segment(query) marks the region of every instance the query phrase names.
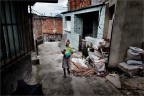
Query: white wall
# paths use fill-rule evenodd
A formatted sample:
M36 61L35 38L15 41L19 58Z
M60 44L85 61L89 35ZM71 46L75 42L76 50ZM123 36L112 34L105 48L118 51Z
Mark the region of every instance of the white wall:
M75 22L77 22L76 19L77 21L76 17L77 19L76 15L85 13L99 11L99 18L100 16L99 21L99 26L98 30L97 34L98 32L97 36L99 36L96 38L102 38L103 36L104 26L105 12L106 6L101 7L103 6L96 7L98 6L95 6L93 7L81 10L71 12L65 13L63 15L63 34L67 34L67 38L70 39L71 43L72 41L71 45L75 48L78 49L79 39L78 40L79 35L77 31L80 31L78 27L80 25L76 25L79 24ZM67 16L71 16L71 31L67 31L65 30L66 28L66 22L65 17ZM90 19L89 17L88 19ZM76 43L73 43L74 42Z

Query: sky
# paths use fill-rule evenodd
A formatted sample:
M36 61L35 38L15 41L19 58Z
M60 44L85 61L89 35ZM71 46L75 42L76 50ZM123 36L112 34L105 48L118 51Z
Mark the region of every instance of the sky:
M35 13L39 15L44 14L42 15L49 16L54 16L62 12L68 11L67 10L67 4L68 0L58 0L58 3L38 3L40 2L36 3L35 4L33 7L32 5L33 13Z

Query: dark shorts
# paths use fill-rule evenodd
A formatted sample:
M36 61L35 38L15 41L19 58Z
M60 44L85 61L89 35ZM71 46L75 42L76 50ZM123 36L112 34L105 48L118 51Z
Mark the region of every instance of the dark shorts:
M70 58L63 57L62 68L70 68Z

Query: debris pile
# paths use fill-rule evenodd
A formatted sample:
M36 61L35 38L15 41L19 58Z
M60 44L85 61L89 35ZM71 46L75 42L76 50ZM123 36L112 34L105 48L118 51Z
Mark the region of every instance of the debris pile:
M144 62L142 56L144 54L144 50L140 48L136 47L129 47L129 49L127 51L127 55L125 59L125 62L119 63L118 67L128 75L131 77L135 76L135 75L139 74L140 71L144 70Z
M91 66L91 68L86 65L85 63L85 59L77 58L73 58L71 59L72 65L71 70L74 76L81 76L79 77L86 76L92 76L95 72L95 71Z
M106 49L110 46L109 45L104 39L99 39L90 37L86 37L85 41L86 43L85 47L86 46L88 46L87 49L88 57L87 55L86 59L76 58L72 57L71 59L72 65L75 65L73 66L72 67L72 73L76 76L91 76L95 73L99 76L105 76L106 71L105 67L105 63L107 63L108 57L108 53L110 52L106 51L102 50L105 49Z

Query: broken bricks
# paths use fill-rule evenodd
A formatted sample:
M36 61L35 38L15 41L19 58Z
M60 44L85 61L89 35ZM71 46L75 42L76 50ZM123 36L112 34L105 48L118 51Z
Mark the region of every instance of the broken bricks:
M92 76L95 72L96 71L92 68L89 68L81 65L80 63L76 62L71 59L71 65L72 63L71 70L74 76L81 76L79 77L86 76Z

